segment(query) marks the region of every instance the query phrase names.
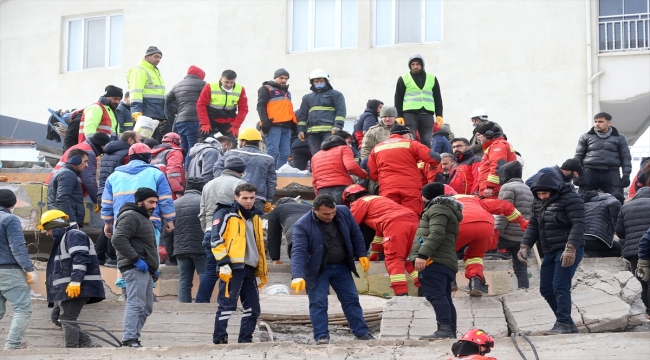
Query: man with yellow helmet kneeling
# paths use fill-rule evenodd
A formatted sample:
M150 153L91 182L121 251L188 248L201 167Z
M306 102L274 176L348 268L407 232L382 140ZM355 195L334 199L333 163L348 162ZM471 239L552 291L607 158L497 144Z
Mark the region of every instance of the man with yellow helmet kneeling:
M73 323L66 323L66 321L76 322L79 315L84 305L99 302L105 299L105 294L98 261L93 242L88 235L78 229L76 224L71 225L67 221L70 217L60 210L49 210L42 214L39 229L44 231L54 239L46 270L46 282L48 306L60 309L58 319L62 324L64 332L65 346L69 348L88 347L100 347L98 343L93 342L89 336L79 331L79 326Z

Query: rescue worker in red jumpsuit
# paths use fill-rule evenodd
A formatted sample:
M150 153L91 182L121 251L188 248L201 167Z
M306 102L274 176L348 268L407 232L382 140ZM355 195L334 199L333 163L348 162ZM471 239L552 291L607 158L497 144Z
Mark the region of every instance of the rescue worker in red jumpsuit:
M397 124L391 128L389 139L378 144L372 150L368 159L368 166L370 179L379 183L379 195L384 196L409 209L419 216L422 212L424 203L421 197L422 182L418 162L420 161L437 166L440 162L440 155L419 142L411 140L411 130L405 126Z
M483 272L483 258L488 250L495 249L497 245L499 234L494 228L494 215L503 215L511 222L518 223L523 230L527 229L528 221L523 216L510 202L496 199L482 199L476 196L459 194L454 196L464 207L462 211L463 217L456 243L456 252L468 245L464 252L465 276L469 281L470 296L482 296L482 290L486 288Z
M392 288L396 296L408 296L408 291L406 277L407 270L419 288L418 273L407 258L410 252L419 222L419 216L411 212L408 208L404 207L385 197L372 195L361 185L354 184L347 187L343 193L343 199L346 204L350 204L350 210L358 225L363 223L375 230L378 237L383 239L382 244L372 243L373 251L384 252L385 256L385 264L389 274Z
M166 176L172 191L172 198L174 200L183 195L185 190L186 178L184 163L184 151L180 145L182 140L179 135L173 131L163 136L161 144L152 149L152 154L151 165L158 166Z
M497 199L500 188L499 175L499 168L509 162L517 160L517 157L511 144L506 141L502 134L501 129L492 122L488 122L477 127L477 139L481 145L484 151L479 167L479 195L483 198L490 198Z
M448 360L460 359L471 360L496 360L496 358L484 356L489 353L494 346L494 339L482 330L478 329L471 329L462 336L460 340L452 345L452 352L455 357Z

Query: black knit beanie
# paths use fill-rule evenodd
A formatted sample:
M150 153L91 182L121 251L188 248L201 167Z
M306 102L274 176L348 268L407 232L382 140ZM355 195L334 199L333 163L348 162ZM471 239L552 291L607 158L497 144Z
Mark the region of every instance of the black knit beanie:
M428 200L431 200L439 196L444 195L444 185L441 183L433 182L427 184L422 188L421 193L422 191L422 196Z
M13 207L17 203L17 199L15 194L12 190L6 189L0 189L0 206L1 206L8 209L9 208Z

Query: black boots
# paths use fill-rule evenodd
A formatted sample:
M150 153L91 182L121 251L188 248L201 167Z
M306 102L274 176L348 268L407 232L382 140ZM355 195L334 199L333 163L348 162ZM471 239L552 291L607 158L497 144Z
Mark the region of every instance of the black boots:
M140 342L139 339L130 339L122 342L122 347L126 347L139 348L143 347Z
M480 278L476 277L471 277L469 281L469 288L470 290L469 295L472 297L479 297L483 296L483 293L487 293L488 291L488 285L481 281Z
M430 335L426 335L419 338L419 340L433 340L449 338L453 339L457 338L453 330L451 325L447 325L438 323L438 330L432 334Z
M228 344L228 337L225 337L218 340L212 342L217 345L222 344Z
M554 327L544 333L546 335L547 335L570 334L579 332L578 327L574 324L566 324L555 321Z

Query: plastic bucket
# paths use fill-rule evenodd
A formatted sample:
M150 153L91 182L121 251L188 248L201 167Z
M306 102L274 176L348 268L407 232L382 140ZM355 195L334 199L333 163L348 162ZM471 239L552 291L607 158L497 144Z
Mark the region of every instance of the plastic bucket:
M263 293L269 295L275 295L282 296L289 295L289 289L287 286L280 284L275 284L266 288Z
M138 118L134 127L134 131L140 133L141 137L152 138L153 134L159 123L159 121L142 115L138 117Z

